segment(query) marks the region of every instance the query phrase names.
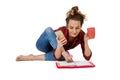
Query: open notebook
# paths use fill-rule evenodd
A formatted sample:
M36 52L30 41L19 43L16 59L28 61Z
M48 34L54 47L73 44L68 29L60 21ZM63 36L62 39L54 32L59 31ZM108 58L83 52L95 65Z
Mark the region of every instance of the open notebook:
M57 69L58 68L91 68L96 66L90 61L79 61L69 62L69 63L65 61L60 61L56 62Z

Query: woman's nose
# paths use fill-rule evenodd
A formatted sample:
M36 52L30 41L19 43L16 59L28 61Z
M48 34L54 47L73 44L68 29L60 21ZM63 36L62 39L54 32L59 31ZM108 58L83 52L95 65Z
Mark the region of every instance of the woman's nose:
M74 28L73 33L76 33L76 29L75 30Z

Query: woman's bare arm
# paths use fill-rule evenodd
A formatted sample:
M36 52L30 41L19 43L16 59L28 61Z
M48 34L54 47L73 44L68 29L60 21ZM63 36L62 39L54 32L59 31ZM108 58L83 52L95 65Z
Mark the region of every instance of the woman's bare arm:
M73 60L72 61L72 56L68 54L65 50L63 46L64 45L67 43L67 40L64 36L62 32L63 31L59 31L55 32L55 33L57 37L58 38L56 38L58 43L57 48L54 53L54 54L56 58L56 59L60 59L62 54L63 57L64 55L65 60L68 62L72 62Z

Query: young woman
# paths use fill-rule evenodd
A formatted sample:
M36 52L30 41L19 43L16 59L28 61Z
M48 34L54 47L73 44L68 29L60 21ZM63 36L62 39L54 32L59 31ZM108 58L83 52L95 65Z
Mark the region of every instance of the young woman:
M89 60L91 57L92 53L89 47L88 42L89 38L85 32L81 29L82 27L83 22L84 24L85 15L80 12L78 8L78 6L73 6L75 7L72 7L70 11L67 12L66 22L66 26L59 27L58 29L54 30L50 27L46 28L45 30L38 39L36 43L36 45L37 49L45 53L45 54L38 55L34 55L30 54L31 55L25 56L21 55L16 58L16 61L21 61L38 60L45 60L49 61L54 60L52 61L56 60L63 61L61 60L66 60L67 62L71 62L73 61L72 56L68 51L69 49L73 49L75 47L80 44L81 46L82 51L83 55L83 57L87 60Z

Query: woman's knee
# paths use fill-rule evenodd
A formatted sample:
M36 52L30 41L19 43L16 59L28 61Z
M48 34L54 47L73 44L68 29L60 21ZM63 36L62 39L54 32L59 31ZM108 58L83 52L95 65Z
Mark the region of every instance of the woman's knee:
M55 35L54 30L50 27L49 27L45 29L46 34L49 35Z
M40 46L41 46L37 40L36 44L36 48L39 50L40 50Z
M54 30L50 27L48 27L45 29L46 32L50 32Z

